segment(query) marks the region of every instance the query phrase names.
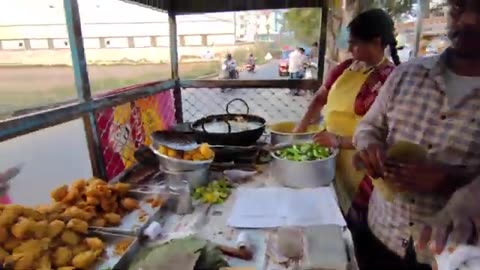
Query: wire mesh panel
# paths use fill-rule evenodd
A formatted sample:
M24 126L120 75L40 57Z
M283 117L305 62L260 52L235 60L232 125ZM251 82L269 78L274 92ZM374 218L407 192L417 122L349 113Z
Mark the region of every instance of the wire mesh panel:
M271 89L267 88L251 89L235 89L227 90L204 88L190 88L182 90L182 101L184 121L189 122L211 114L221 114L226 113L226 106L229 101L239 98L244 100L250 108L249 113L258 115L264 117L269 123L285 120L299 120L305 112L312 98L311 92L293 92L288 89ZM247 109L242 102L233 102L230 107L230 113L245 113Z
M135 163L134 152L141 145L151 145L151 139L150 134L154 131L167 129L175 124L175 112L172 91L170 90L155 95L140 99L98 112L96 116L101 146L108 180L112 178Z

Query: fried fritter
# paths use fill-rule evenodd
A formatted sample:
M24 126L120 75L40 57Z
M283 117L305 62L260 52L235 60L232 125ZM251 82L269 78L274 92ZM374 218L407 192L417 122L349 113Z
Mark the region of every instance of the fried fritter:
M91 226L100 227L105 227L106 223L107 223L105 219L103 218L96 218L91 221Z
M96 237L85 238L85 242L90 249L97 250L102 250L102 252L104 248L104 244L102 240Z
M21 241L18 239L14 237L9 237L4 243L3 245L4 249L11 252L12 251L21 244Z
M24 207L23 207L19 205L6 205L0 215L0 226L7 226L13 224L17 219L23 212Z
M49 224L48 224L47 220L43 220L35 223L33 227L33 232L35 236L36 239L40 239L44 238L48 236L48 228Z
M78 245L81 241L81 240L80 236L76 233L70 230L65 230L61 235L61 239L64 243L69 245L74 246Z
M53 254L52 259L53 257L53 265L56 267L61 267L70 265L71 261L73 257L73 253L71 248L64 246L62 246L57 248Z
M132 198L127 197L123 199L122 199L121 203L124 208L130 211L134 210L139 208L139 204L137 200Z
M67 196L68 192L68 187L66 184L55 189L51 192L51 197L57 202L63 201L63 199Z
M66 227L71 230L75 232L86 234L87 234L88 230L88 223L85 221L79 219L73 218L75 219L72 219L68 222Z
M124 196L128 193L131 187L131 185L127 183L119 183L121 182L113 184L113 188L119 195L123 197Z
M6 250L1 247L0 248L0 264L3 264L4 263L6 258L10 255Z
M9 235L8 231L6 227L0 227L0 243L3 243L8 239Z
M93 214L74 206L67 208L63 214L67 217L70 218L75 218L87 221L91 219L93 216Z
M72 250L73 256L75 256L83 252L88 250L88 246L84 243L81 244L73 247L72 246Z
M18 222L14 224L11 228L11 232L13 236L14 236L18 239L25 239L28 235L29 232L34 232L34 228L36 223L33 219L25 218L21 217Z
M89 269L91 265L95 262L96 258L95 253L92 251L85 251L75 256L72 261L73 266L80 269Z
M19 254L14 254L13 253L12 258L14 262L14 270L21 270L30 269L34 269L33 264L34 266L34 260L35 260L33 255L28 253L17 253Z
M58 220L52 220L48 225L48 229L47 231L48 237L53 238L54 238L57 236L64 230L65 226L65 225L64 221Z
M107 224L115 226L115 225L119 225L121 222L121 216L115 213L108 213L104 215L105 220L107 221Z
M47 251L38 261L36 264L36 269L39 270L51 270L52 268L52 264L50 259L50 255Z

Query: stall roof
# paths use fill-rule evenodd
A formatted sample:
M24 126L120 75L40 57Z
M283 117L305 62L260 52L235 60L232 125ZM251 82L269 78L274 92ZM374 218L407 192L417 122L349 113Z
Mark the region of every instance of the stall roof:
M323 7L325 0L126 0L124 1L135 3L154 8L165 10L172 11L176 14L190 14L201 13L220 12L239 11L252 10L275 9L300 8L315 7Z

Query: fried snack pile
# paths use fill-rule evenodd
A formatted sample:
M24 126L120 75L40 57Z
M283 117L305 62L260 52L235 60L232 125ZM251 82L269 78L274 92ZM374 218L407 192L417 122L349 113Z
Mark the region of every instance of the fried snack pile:
M86 221L76 218L64 219L62 213L66 208L62 203L55 203L34 209L16 205L0 205L0 264L15 270L35 269L40 270L48 270L55 269L59 270L90 269L104 251L104 242L98 238L86 236L88 225Z
M74 181L70 186L64 185L55 189L51 192L51 196L55 202L63 205L65 209L60 214L62 220L75 219L86 222L87 225L100 227L115 226L120 224L122 216L134 210L139 208L139 204L137 200L127 196L130 186L129 184L123 183L108 184L102 180L94 178L87 181L82 179ZM79 224L73 224L70 226L79 226Z
M165 146L160 146L158 150L160 153L169 157L179 159L194 161L200 161L209 160L213 158L214 157L214 153L212 149L210 148L208 144L204 143L203 143L196 149L189 151L179 151L172 149L169 148Z

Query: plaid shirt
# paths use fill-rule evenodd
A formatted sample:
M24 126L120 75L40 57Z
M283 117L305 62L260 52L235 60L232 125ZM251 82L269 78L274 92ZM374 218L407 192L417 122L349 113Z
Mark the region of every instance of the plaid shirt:
M462 100L457 104L449 105L445 92L446 84L443 75L446 69L446 52L439 56L416 59L397 68L390 76L372 107L358 126L354 138L354 143L358 149L363 149L372 143L386 143L387 147L399 141L408 141L422 145L428 149L429 159L447 164L463 166L468 170L479 172L480 165L480 89L474 89ZM397 196L393 202L386 201L380 193L374 190L369 206L369 225L373 233L390 249L400 256L404 256L408 241L412 236L414 226L418 225L424 217L430 216L440 210L446 203L448 198L432 194L413 194ZM417 259L423 263L430 263L431 257L427 254L417 254Z

